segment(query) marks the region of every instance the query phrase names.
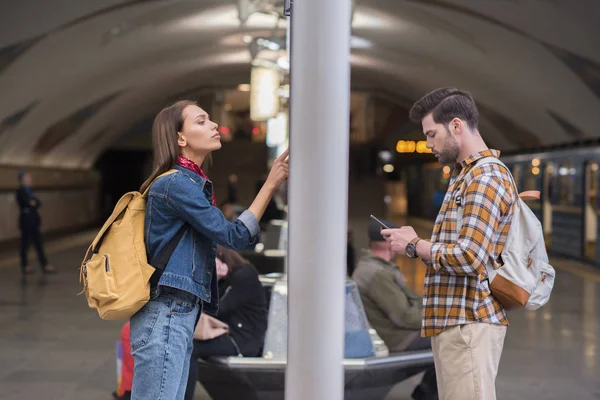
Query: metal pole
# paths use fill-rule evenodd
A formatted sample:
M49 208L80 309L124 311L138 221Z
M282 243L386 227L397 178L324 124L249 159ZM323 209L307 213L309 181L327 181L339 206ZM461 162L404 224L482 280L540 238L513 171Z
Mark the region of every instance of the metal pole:
M291 91L291 75L292 71L291 64L291 47L292 43L291 36L291 18L288 13L286 16L286 51L287 61L289 68L288 74L289 76L288 84L290 85L290 93ZM287 231L286 229L287 240L285 249L288 251L284 260L284 273L288 276L289 268L289 225ZM287 129L288 135L288 146L290 142L291 128L291 94L289 99L288 97L288 125ZM288 224L289 222L289 197L287 202L288 208ZM286 189L286 195L289 195L289 184ZM284 8L286 9L288 8L288 1L286 0Z
M351 0L298 0L293 2L292 25L293 53L291 59L291 144L289 192L289 219L288 340L288 351L285 394L287 400L343 400L344 309L347 232L347 209L350 75L349 59Z

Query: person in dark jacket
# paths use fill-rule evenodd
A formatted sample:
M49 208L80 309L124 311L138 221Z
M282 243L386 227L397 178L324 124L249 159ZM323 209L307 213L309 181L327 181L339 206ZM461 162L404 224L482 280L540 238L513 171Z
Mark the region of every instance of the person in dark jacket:
M197 362L198 358L213 356L240 356L251 357L260 356L262 349L267 328L268 312L265 294L256 269L236 251L219 246L217 247L216 271L219 282L219 289L220 297L219 304L218 319L228 325L228 332L209 340L194 340L194 348L190 363L190 370L185 398L187 400L193 400L197 376Z
M20 250L21 264L21 269L23 276L35 272L29 265L28 260L28 252L30 244L34 245L37 252L38 259L44 273L52 273L56 270L49 264L44 251L42 236L40 231L41 219L38 210L42 204L40 200L34 195L32 188L32 178L30 173L26 171L21 171L18 176L20 186L16 193L16 198L19 209L19 227L21 231L21 246Z

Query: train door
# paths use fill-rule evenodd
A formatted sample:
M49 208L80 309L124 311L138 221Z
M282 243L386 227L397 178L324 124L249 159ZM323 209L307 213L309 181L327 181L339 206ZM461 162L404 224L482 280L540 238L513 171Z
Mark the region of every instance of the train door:
M596 261L597 249L598 223L598 189L599 177L598 172L599 166L597 161L587 161L585 167L584 209L584 257L589 260Z
M542 206L542 223L545 239L546 247L551 247L552 229L552 218L553 212L551 199L552 193L552 184L554 169L553 163L549 162L545 165L543 176L541 196Z

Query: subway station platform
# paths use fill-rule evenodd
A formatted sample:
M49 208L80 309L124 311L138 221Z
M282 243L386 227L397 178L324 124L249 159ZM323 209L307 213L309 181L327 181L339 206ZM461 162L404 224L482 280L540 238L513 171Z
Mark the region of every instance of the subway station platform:
M122 322L102 321L88 308L84 297L78 295L78 267L84 254L86 245L92 239L94 231L48 242L46 246L49 258L58 271L56 275L42 276L39 269L24 282L21 281L16 253L2 253L0 260L0 317L0 399L38 400L109 400L116 385L115 345ZM592 400L600 398L600 363L598 355L600 324L600 273L583 264L563 259L552 259L557 271L555 287L550 303L537 312L510 312L511 327L508 332L497 381L498 399L567 399ZM400 257L399 265L407 280L416 290L421 291L425 271L420 263ZM388 400L409 400L412 389L421 379L417 376L396 386L388 396ZM416 230L426 236L427 224L421 223ZM211 399L201 390L197 390L196 399Z

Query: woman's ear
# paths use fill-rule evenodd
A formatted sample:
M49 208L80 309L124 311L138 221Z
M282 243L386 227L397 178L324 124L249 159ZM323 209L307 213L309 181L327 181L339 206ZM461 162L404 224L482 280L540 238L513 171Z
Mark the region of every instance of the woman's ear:
M178 133L178 145L181 147L185 147L187 143L185 136L179 132Z

